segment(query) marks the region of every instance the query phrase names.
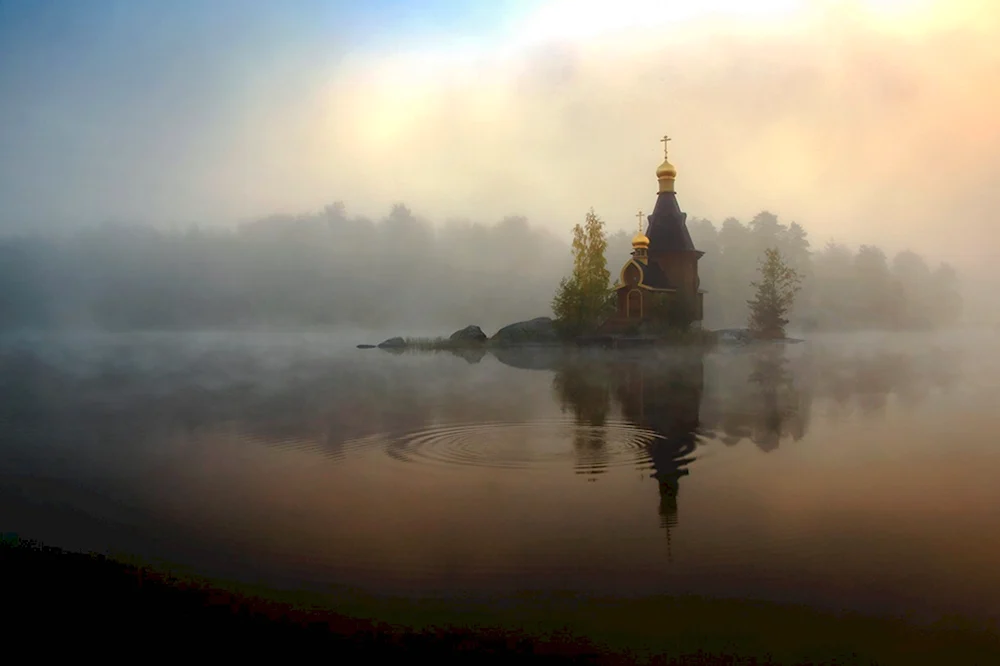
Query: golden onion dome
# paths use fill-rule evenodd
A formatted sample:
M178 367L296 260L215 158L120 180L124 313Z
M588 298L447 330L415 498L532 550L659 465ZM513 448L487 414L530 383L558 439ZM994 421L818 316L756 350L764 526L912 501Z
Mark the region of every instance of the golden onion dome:
M657 168L656 173L657 178L660 179L666 178L675 179L677 175L677 170L666 158L663 163Z

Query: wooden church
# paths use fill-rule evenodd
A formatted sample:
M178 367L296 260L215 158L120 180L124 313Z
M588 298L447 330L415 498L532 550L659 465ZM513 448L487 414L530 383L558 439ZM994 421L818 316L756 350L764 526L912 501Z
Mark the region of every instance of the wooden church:
M641 211L639 232L632 240L633 252L621 269L619 278L613 289L616 293L617 311L601 327L601 332L612 333L628 330L650 318L655 306L684 298L693 317L692 327L700 327L703 316L703 300L705 292L701 290L698 272L698 261L704 253L695 248L686 224L687 214L680 210L675 191L676 168L668 161L667 145L671 138L664 136L661 140L664 144L664 161L656 170L658 192L653 213L646 218L647 226L644 234L641 225Z

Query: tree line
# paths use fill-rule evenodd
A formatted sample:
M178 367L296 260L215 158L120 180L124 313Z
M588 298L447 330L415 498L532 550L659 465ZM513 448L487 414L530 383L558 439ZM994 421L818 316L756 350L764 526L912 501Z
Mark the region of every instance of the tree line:
M746 223L731 217L718 226L704 218L689 219L688 225L695 247L706 253L699 263L700 286L709 293L704 296L705 324L714 327L743 326L747 321L747 302L755 298L755 281L767 249L777 250L783 262L798 275L802 284L789 315L791 325L808 329L845 330L872 328L901 330L928 329L956 324L963 313L962 289L957 271L947 263L933 264L915 252L902 251L890 258L885 251L875 245L861 245L857 250L833 241L818 249L812 247L806 230L798 223L783 224L775 214L763 211ZM630 250L631 234L621 231L608 238L609 257L627 257Z
M379 220L349 214L341 203L311 214L266 217L234 228L162 230L141 226L107 226L80 230L70 235L0 238L0 328L97 327L115 329L147 329L244 326L331 326L457 328L474 322L488 329L552 312L552 292L573 268L573 255L565 240L516 215L488 225L459 219L435 226L399 203ZM746 224L730 219L718 227L701 218L688 222L696 247L706 252L699 265L705 291L705 326L743 326L763 248L776 247L802 278L802 288L790 320L820 328L896 327L911 328L946 325L955 321L962 310L957 273L945 264L933 267L916 254L905 252L890 259L877 247L863 246L857 251L835 244L812 252L805 230L797 224L784 225L771 213L762 213ZM623 231L606 236L605 267L612 282L631 251L631 234Z
M107 226L82 230L60 238L38 236L0 239L0 328L94 327L116 329L155 329L244 326L327 326L456 328L472 323L494 328L548 311L552 288L571 263L562 241L512 215L492 225L456 220L437 228L399 204L380 220L350 214L338 203L315 214L266 217L234 228L163 230L142 226Z

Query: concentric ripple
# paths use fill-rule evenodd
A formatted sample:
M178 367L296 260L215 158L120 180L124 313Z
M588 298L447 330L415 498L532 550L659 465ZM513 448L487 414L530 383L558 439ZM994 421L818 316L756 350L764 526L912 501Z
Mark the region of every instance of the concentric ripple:
M455 423L432 426L387 440L386 452L391 458L403 462L436 465L515 469L555 465L585 466L591 469L644 464L650 460L649 445L662 437L653 431L641 429L625 421L609 421L599 426L580 425L570 420L536 420L523 422L495 422Z

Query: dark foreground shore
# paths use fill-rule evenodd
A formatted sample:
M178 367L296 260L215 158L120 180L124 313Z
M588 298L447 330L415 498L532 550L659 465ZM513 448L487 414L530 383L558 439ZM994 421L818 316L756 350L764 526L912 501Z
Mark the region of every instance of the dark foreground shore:
M430 657L438 663L524 663L801 664L1000 664L1000 639L995 628L952 621L923 626L895 620L824 614L804 608L691 598L632 601L527 600L518 606L457 612L428 606L401 608L388 605L368 609L387 619L365 620L373 613L347 614L307 607L303 603L244 593L192 578L179 578L94 555L71 553L27 542L0 545L0 584L4 605L3 629L10 649L22 643L36 653L65 648L80 657L122 655L145 660L168 653L202 657L221 653L230 657L303 654L326 661L351 663L376 658Z

